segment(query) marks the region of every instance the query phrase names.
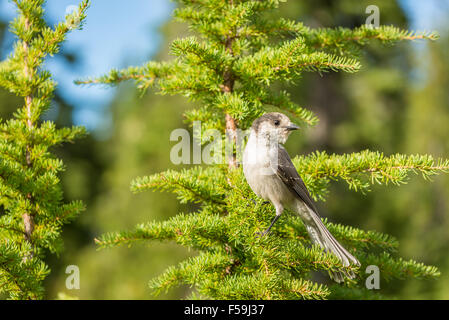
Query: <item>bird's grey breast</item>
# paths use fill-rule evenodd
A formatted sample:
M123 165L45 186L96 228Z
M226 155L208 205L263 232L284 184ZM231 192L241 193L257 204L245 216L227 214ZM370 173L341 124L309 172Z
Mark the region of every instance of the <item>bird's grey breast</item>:
M280 202L284 202L291 198L291 193L276 173L277 157L276 149L271 148L259 143L250 137L243 154L243 169L246 180L256 195L266 200L277 203Z

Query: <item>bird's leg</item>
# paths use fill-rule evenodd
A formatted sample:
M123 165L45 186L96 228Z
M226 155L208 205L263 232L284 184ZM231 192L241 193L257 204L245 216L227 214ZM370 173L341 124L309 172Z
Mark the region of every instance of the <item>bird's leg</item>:
M282 205L278 204L276 205L275 203L276 211L276 215L275 217L272 221L269 227L263 232L258 232L256 233L257 237L262 237L268 234L275 223L278 220L282 213L283 209Z
M275 222L279 219L280 215L276 215L274 219L272 221L269 227L263 232L258 232L256 233L257 237L262 237L269 233L271 229Z
M256 200L252 198L248 199L254 204L255 207L257 204ZM251 205L248 203L247 206L248 207Z

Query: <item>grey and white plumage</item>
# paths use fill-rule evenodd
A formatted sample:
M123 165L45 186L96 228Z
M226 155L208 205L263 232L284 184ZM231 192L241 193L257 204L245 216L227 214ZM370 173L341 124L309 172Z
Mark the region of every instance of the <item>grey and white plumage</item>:
M256 195L271 202L275 207L276 215L268 229L262 235L268 233L285 208L297 213L303 222L313 243L317 244L327 252L331 253L338 257L344 266L355 265L360 265L359 261L351 254L335 239L322 222L317 209L303 181L296 170L287 152L283 146L291 132L299 128L291 122L287 116L281 113L274 112L265 114L253 122L248 140L243 156L243 171L249 185ZM336 272L330 275L336 282L342 282L345 275L350 278L354 278L354 274L349 272L342 273Z

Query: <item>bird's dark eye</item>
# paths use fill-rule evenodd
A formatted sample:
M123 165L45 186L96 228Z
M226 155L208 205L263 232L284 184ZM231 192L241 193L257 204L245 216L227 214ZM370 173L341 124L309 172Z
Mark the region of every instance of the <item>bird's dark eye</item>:
M275 126L279 126L280 122L279 120L274 120L274 124Z

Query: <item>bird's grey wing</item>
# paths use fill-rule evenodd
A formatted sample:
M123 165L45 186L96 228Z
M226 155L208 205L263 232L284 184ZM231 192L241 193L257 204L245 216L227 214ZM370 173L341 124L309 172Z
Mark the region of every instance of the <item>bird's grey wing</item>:
M273 168L277 175L284 183L292 193L299 197L304 203L318 215L318 211L302 179L296 170L287 151L283 147L279 145L278 156L278 160L276 164L276 168Z

